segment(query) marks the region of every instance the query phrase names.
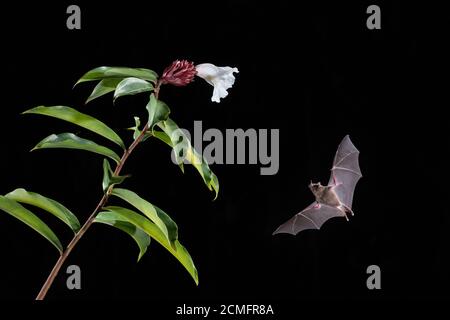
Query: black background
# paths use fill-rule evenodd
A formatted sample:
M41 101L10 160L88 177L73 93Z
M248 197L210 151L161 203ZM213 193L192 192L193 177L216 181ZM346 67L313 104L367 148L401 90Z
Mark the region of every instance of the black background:
M82 152L59 150L28 152L39 140L52 133L71 131L89 138L98 138L69 124L44 117L19 115L23 111L37 105L68 105L101 119L131 141L130 134L122 129L132 125L134 114L145 118L146 95L122 98L113 107L111 95L83 105L93 86L87 83L72 90L73 83L87 70L102 65L112 65L150 68L159 73L176 58L238 67L240 71L228 97L219 104L211 103L212 88L200 78L185 88L163 87L160 97L171 107L173 119L181 126L192 130L193 120L203 120L203 128L280 128L280 169L276 176L260 176L258 165L212 165L222 187L216 202L194 169L187 165L184 176L170 160L170 151L164 144L152 140L140 145L123 170L133 176L123 184L168 212L179 226L181 242L189 249L199 271L200 283L197 288L180 264L154 241L143 259L136 265L137 248L128 236L105 225L93 225L65 264L78 264L82 271L82 291L66 290L64 268L48 294L48 299L146 299L183 302L236 301L273 303L292 299L353 298L374 299L447 297L450 283L448 185L448 118L444 113L447 103L439 98L445 87L438 79L444 54L439 48L444 22L436 17L440 9L430 5L381 3L382 30L366 29L366 8L371 2L297 4L224 1L215 4L143 3L128 2L119 4L78 2L82 11L82 30L66 29L67 3L2 4L2 87L0 136L2 140L0 194L22 187L61 201L84 222L101 196L102 157ZM343 219L332 219L319 231L305 231L296 236L271 234L278 226L314 200L307 187L310 179L326 182L335 149L344 135L348 133L361 153L360 162L364 178L359 182L354 199L355 217L348 223ZM57 258L56 251L46 240L5 213L0 215L1 276L2 298L33 300ZM382 267L382 290L368 291L366 268L373 263ZM66 244L72 235L63 224L44 212L38 212Z

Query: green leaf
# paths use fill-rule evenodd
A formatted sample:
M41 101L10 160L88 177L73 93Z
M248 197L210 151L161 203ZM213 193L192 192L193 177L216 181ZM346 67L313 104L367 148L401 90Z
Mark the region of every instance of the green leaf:
M143 216L131 210L125 208L113 206L103 208L109 212L113 212L123 219L141 229L154 239L170 252L186 269L194 280L198 286L198 273L193 261L189 253L181 244L177 239L172 245L167 239L165 235L158 226Z
M31 151L48 148L61 148L76 149L88 151L103 155L108 157L112 159L117 163L120 161L120 157L113 151L103 146L97 144L93 141L81 138L72 133L62 133L60 134L53 134L47 137L38 143Z
M115 100L120 97L127 95L133 95L138 94L144 92L152 91L154 88L152 84L145 80L140 79L138 78L130 77L122 80L117 86L115 90L114 96L114 100Z
M194 166L200 174L209 190L215 190L215 199L217 198L219 190L219 183L217 177L209 167L207 162L193 147L189 139L186 135L171 118L159 123L158 126L164 131L165 135L154 131L154 136L169 145L174 149L175 157L177 162L183 171L183 164L185 160Z
M172 243L177 240L178 236L178 228L176 224L165 212L144 199L139 196L135 193L129 190L125 189L118 188L114 188L111 194L124 200L130 204L141 212L157 225L168 240Z
M140 252L138 258L138 262L146 252L149 245L151 241L151 237L145 232L140 228L131 223L126 219L114 212L109 211L107 212L100 212L95 218L94 222L101 223L115 227L123 231L132 237L138 245Z
M119 184L123 182L125 179L129 177L130 176L120 176L114 175L114 173L112 170L108 160L104 158L103 165L103 175L102 188L105 193L111 185Z
M117 86L122 80L122 78L111 78L107 79L104 79L99 82L94 89L91 94L85 102L86 104L93 100L111 92L115 91L115 90Z
M134 117L135 123L135 127L129 128L132 130L134 130L133 134L133 138L136 140L139 135L141 134L141 130L139 129L140 123L141 125L140 118L136 116Z
M30 192L22 188L19 188L5 195L6 198L22 203L28 204L42 209L52 214L58 218L66 224L76 233L80 228L80 224L76 216L69 210L66 207L52 199L45 197L37 193Z
M19 220L23 222L30 227L36 231L53 244L58 250L62 255L63 248L61 243L57 237L54 233L44 222L31 212L15 201L3 196L0 196L0 209L8 213Z
M100 135L109 140L117 144L125 149L125 145L119 136L110 128L102 122L93 117L82 113L72 108L65 106L52 106L48 107L44 106L39 106L26 111L22 114L38 114L53 117L70 122Z
M89 71L80 78L75 85L84 82L89 81L100 80L110 78L120 78L133 77L138 78L152 82L156 83L158 76L155 72L149 69L139 68L118 67L114 67L102 66Z
M148 126L151 132L152 130L153 132L153 127L160 122L168 119L170 112L170 110L168 106L163 102L159 100L157 100L154 94L151 94L149 102L146 107L149 115L148 122Z
M165 132L154 130L152 134L154 136L168 145L173 148L173 146L172 142L170 138Z

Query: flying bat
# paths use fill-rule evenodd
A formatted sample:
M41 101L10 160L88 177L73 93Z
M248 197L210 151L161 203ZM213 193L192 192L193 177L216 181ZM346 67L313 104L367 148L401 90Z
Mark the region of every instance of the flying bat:
M335 156L331 170L331 175L328 184L324 187L320 182L316 183L310 182L309 187L315 197L315 202L297 214L278 228L273 234L283 233L287 233L295 235L300 232L307 229L320 229L323 224L328 220L334 217L344 217L348 220L348 214L353 215L352 206L353 197L356 184L362 176L359 165L359 152L353 144L348 135L346 135L339 145Z

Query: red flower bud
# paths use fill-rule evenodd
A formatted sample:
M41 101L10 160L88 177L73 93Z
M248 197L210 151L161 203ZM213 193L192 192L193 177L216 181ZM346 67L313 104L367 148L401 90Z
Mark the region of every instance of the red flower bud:
M164 71L160 79L162 84L171 84L175 86L184 86L188 84L193 81L193 79L197 72L193 62L185 60L176 60L168 67Z

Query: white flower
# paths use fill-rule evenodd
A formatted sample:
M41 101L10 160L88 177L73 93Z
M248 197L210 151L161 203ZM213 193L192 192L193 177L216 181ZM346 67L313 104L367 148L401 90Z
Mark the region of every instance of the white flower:
M239 72L237 68L225 67L218 67L212 64L208 63L196 65L197 76L202 78L214 87L213 95L211 101L219 103L221 98L225 98L228 94L227 89L231 88L235 82L235 78L233 74Z

